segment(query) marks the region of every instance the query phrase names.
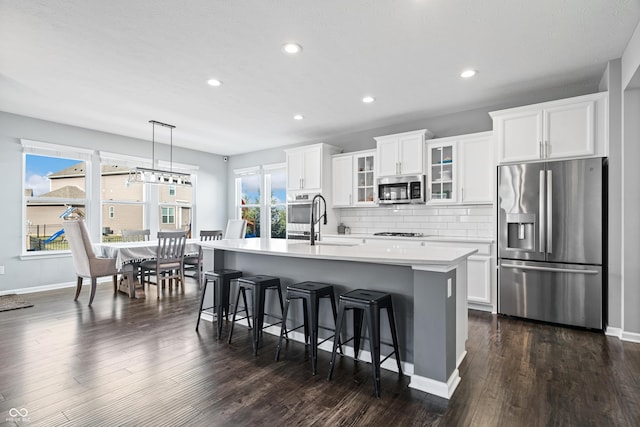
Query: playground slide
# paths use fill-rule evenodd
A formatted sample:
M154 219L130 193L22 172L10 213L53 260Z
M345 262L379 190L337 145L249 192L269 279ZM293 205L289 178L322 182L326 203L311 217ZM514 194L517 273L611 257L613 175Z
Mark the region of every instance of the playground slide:
M55 233L47 239L45 240L44 241L45 244L53 241L63 234L64 234L64 229L61 229Z

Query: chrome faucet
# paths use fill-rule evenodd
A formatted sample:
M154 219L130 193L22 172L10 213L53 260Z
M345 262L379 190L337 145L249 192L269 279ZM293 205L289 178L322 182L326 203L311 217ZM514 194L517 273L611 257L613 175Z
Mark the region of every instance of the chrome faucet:
M311 246L315 245L315 224L318 223L318 235L320 238L320 220L324 217L324 225L328 224L327 223L327 206L326 201L321 194L316 194L312 200L311 206L310 225L310 244ZM318 210L319 208L319 201L322 200L323 204L323 213L317 218L315 217L316 211L316 200L318 200Z

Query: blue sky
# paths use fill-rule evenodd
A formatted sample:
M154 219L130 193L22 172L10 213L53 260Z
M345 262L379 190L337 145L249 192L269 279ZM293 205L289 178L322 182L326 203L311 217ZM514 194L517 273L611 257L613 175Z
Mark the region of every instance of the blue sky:
M34 192L34 196L40 195L49 191L50 187L47 175L64 169L79 162L78 160L72 159L58 158L26 154L26 160L25 183L25 188L31 188Z

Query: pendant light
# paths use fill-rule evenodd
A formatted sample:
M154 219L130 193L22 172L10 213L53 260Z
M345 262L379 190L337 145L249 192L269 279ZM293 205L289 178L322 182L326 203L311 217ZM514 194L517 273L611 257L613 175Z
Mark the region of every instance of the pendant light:
M129 170L128 182L133 183L158 184L165 185L191 186L191 175L186 173L176 172L173 171L172 153L173 153L172 133L175 126L150 119L149 123L152 123L152 166L155 166L155 125L170 128L170 171L160 169L139 167Z

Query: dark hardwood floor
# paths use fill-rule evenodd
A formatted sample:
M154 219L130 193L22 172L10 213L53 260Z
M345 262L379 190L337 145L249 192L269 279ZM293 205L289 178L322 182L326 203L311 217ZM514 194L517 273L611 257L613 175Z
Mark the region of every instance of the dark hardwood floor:
M592 332L551 326L495 316L479 312L470 312L468 354L460 368L462 381L450 402L408 388L409 378L382 370L382 399L374 398L369 365L346 358L339 360L332 381L326 381L329 353L319 351L319 375L311 376L308 355L301 343L290 343L277 363L273 360L277 338L266 333L258 357L253 356L250 336L246 328L237 326L232 345L214 340L214 325L202 321L199 334L194 331L199 298L195 283L190 283L185 293L165 291L164 297L157 302L154 287L148 299L129 300L125 295L113 296L110 284L100 284L92 309L87 306L89 292L86 285L77 303L73 302L73 288L23 295L35 307L0 313L0 425L51 426L327 426L412 426L435 425L460 426L640 426L640 344L627 343ZM24 420L16 410L29 410Z

